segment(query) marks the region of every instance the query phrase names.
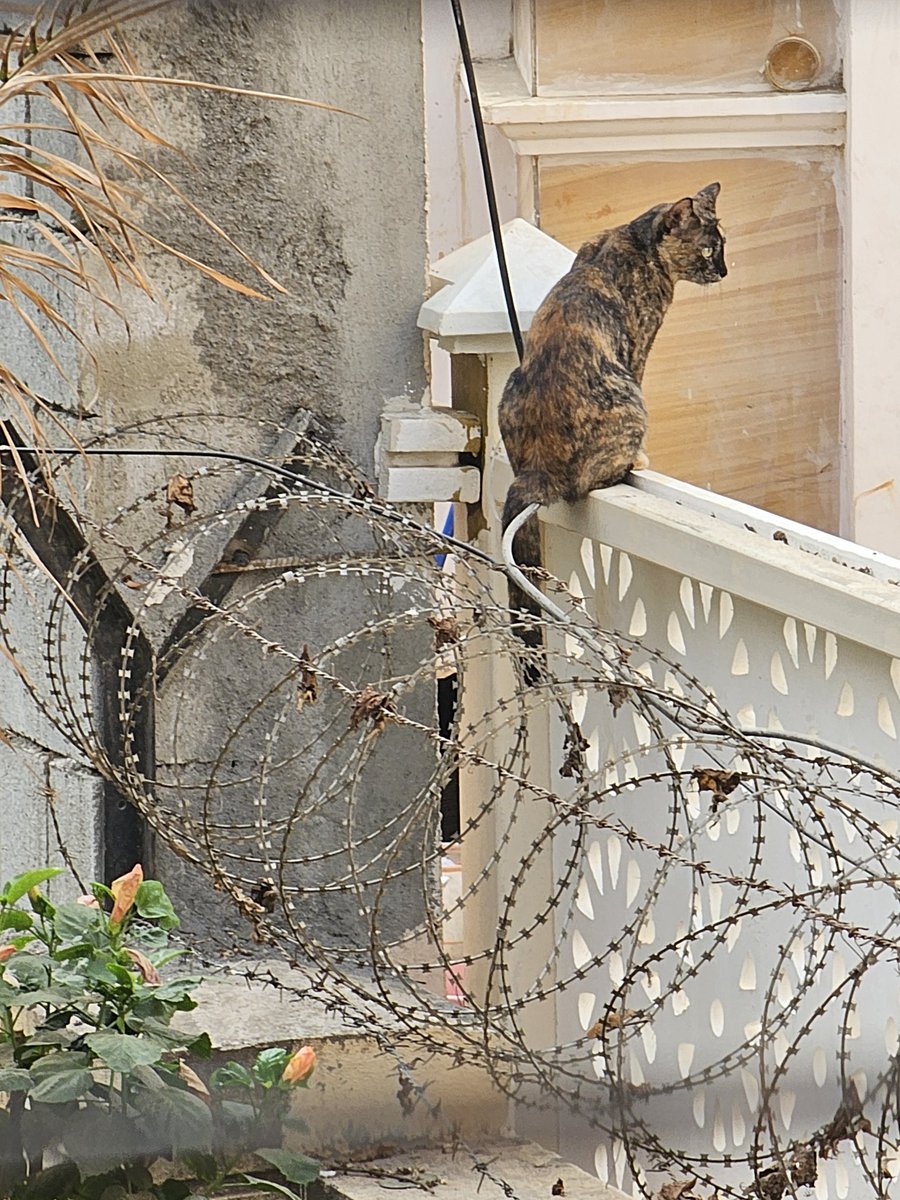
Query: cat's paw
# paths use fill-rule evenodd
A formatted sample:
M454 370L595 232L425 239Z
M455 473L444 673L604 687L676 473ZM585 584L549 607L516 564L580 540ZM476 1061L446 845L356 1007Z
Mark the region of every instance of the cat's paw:
M638 453L632 466L632 470L644 470L650 467L650 462L649 458L642 448Z

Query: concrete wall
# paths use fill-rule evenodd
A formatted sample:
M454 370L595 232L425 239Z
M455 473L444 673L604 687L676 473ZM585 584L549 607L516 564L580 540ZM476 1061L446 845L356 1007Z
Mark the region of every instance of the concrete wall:
M129 328L103 317L95 331L83 320L94 362L83 362L81 393L87 413L71 424L82 438L134 425L121 444L207 445L265 456L285 445L277 426L310 427L343 451L371 478L379 416L386 398L404 394L418 398L424 387L424 354L415 319L424 291L426 259L423 77L420 0L253 0L206 0L177 4L131 30L130 42L149 71L302 96L353 110L353 116L197 92L154 91L159 130L188 157L160 148L153 160L289 291L264 303L237 296L153 250L146 262L163 302L153 305L137 293L117 296ZM209 761L269 684L268 667L233 640L210 655L209 670L192 681L189 720L183 718L183 677L176 667L157 697L159 771L165 780L175 757ZM138 497L162 489L173 470L192 475L197 465L175 455L164 460L95 460L85 500L92 518L117 521L118 540L161 554L164 540L158 502L128 507ZM265 608L266 633L293 649L320 644L371 616L371 600L333 580L315 599L315 617L287 596ZM138 212L155 234L253 285L254 273L162 189L143 192ZM156 865L195 929L246 939L225 900L159 846ZM388 823L398 792L419 786L432 765L430 750L406 746L399 778L391 763L374 764L368 775L365 818L375 830ZM334 530L291 512L268 531L266 556L328 554ZM212 516L249 483L230 475L197 484L198 505ZM159 648L186 605L176 599L139 614L151 645ZM326 935L346 926L359 901L339 896L310 913ZM234 527L224 523L204 541L188 583L198 583L222 551ZM224 821L247 821L250 794L234 788L216 811ZM413 884L396 895L397 929L416 924ZM269 798L270 812L290 803L297 781L282 774ZM418 659L431 643L413 638L397 648L396 671ZM327 846L338 836L328 819L305 842ZM361 547L372 541L362 524L346 526L346 542ZM434 699L424 689L409 702L429 720ZM259 729L251 720L243 726L248 744ZM357 667L360 686L371 661ZM246 765L236 752L233 776Z

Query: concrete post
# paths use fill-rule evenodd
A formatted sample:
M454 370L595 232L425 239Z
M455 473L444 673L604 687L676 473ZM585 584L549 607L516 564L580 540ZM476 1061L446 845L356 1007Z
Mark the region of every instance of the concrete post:
M456 532L499 560L502 505L512 476L499 432L497 410L507 378L517 362L491 236L486 236L448 255L432 268L432 279L441 286L421 308L419 322L452 356L452 406L475 414L482 426L483 479L480 505L456 505ZM467 956L491 952L497 937L498 915L505 910L505 892L525 851L548 821L547 805L529 799L524 817L519 806L512 837L505 839L517 804L514 789L508 787L490 809L489 817L463 838L463 892L474 885L499 846L503 848L487 879L465 902L463 938ZM572 252L520 218L503 225L504 244L521 327L527 330L543 297L573 262ZM500 654L480 657L468 665L460 686L461 725L477 724L516 688L511 667ZM508 965L507 985L519 996L532 985L556 936L548 924L528 941L528 953L517 953ZM532 863L527 882L515 900L513 920L518 928L545 904L553 883L552 855L548 852ZM493 772L470 768L460 773L461 828L488 802L496 782ZM546 711L539 711L533 718L529 743L529 775L538 784L549 786L549 732ZM525 1019L538 1045L555 1036L555 1015L551 1005L543 1006L539 1018L532 1004ZM488 994L487 967L478 962L465 979L480 1003L496 1003L500 997ZM502 762L510 732L498 726L491 758ZM492 572L489 579L498 603L507 603L502 579ZM546 1116L541 1125L542 1141L548 1140Z

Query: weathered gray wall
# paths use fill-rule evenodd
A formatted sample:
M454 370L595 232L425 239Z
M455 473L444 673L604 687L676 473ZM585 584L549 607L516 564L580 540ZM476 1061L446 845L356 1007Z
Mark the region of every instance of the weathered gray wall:
M121 336L101 354L102 415L116 419L213 404L222 411L281 417L305 407L369 471L382 399L406 391L418 394L423 384L422 345L415 323L425 275L425 201L423 113L419 5L415 0L206 0L176 5L131 40L153 71L302 96L350 109L359 117L197 92L154 93L166 135L190 154L191 169L181 169L171 154L157 157L197 202L278 278L291 294L265 304L235 297L172 262L158 262L155 273L170 304L168 315L140 308L132 314L136 336L130 344ZM254 277L198 223L186 221L175 202L164 202L155 229L178 239L195 255L233 269L251 284Z
M422 296L425 265L425 201L422 78L418 0L232 2L184 4L143 34L139 47L142 58L168 73L304 96L353 110L359 117L197 93L165 96L170 137L190 150L193 166L183 179L192 196L290 291L266 304L242 299L166 264L174 283L166 325L105 359L99 380L114 423L170 408L244 414L289 423L306 411L317 429L371 474L379 415L385 398L424 387L422 345L414 320ZM190 729L181 716L180 755L208 763L224 738L240 727L227 763L219 770L216 816L241 823L252 817L253 785L243 786L278 706L291 703L291 685L247 722L246 709L283 669L228 638L212 650L199 679ZM370 617L370 600L332 579L297 607L291 594L271 599L257 619L269 635L298 651L306 641L314 648ZM196 926L221 934L225 918L246 939L224 902L162 850L157 859ZM374 830L388 822L401 790L430 767L428 752L407 747L398 777L369 775L366 819ZM289 811L310 764L302 759L303 729L287 727L279 748L295 768L275 773L266 790L269 815ZM267 555L329 553L327 531L288 515L264 547ZM342 894L306 904L305 918L328 939L347 934L359 900ZM335 810L300 824L295 839L305 853L339 844L344 813ZM267 453L271 438L251 428L224 427L218 419L196 425L213 446L233 437L251 452ZM159 698L159 766L165 778L172 709L182 685L177 669ZM222 264L222 251L210 234L192 226L189 252ZM398 929L415 923L414 890L396 896ZM248 271L226 257L225 263L249 282ZM359 528L346 536L364 544L365 532ZM181 233L180 215L166 231ZM236 583L237 594L260 580ZM359 666L361 685L372 662Z
M122 443L154 445L177 436L215 447L265 456L275 451L276 434L261 421L313 427L371 475L379 415L387 397L420 394L424 386L423 347L415 322L425 282L425 189L420 0L205 0L177 5L131 30L130 42L148 71L302 96L350 109L357 117L194 91L154 90L160 129L188 158L160 149L152 160L287 288L288 294L263 303L236 295L151 250L146 264L164 302L155 306L136 293L116 297L128 318L129 331L106 317L90 337L93 363L84 362L82 395L91 412L76 425L81 436L144 423ZM176 666L157 697L159 776L171 779L172 736L180 737L179 757L197 757L201 772L271 681L270 663L233 641L215 648L191 688L190 712L184 712L183 675ZM158 501L127 511L134 498L162 488L173 470L191 474L197 465L176 456L162 460L94 460L87 496L88 511L101 521L117 519L119 540L135 545L164 534ZM307 641L314 647L369 618L373 609L366 595L330 581L311 614L288 595L270 603L261 619L270 635L298 652ZM138 210L154 234L254 285L253 272L162 189L145 193ZM225 899L158 845L156 866L196 930L247 938ZM374 831L386 825L401 794L420 785L432 767L431 752L419 743L402 748L402 770L375 757L367 778L365 817ZM268 535L266 555L327 554L329 529L291 513ZM309 909L324 934L346 933L358 901L339 896ZM152 643L159 647L185 603L175 596L162 607L138 612ZM216 798L218 817L243 822L252 814L252 790L235 785ZM196 483L200 515L226 503L239 484L230 476ZM206 540L186 583L197 584L216 559L234 526L224 525ZM268 709L257 724L249 720L231 766L233 783L252 759L252 739L272 716ZM396 930L416 923L416 884L396 893ZM271 812L290 805L297 781L282 771L269 798ZM340 835L331 817L301 833L327 848ZM414 637L398 648L395 670L426 652L428 644ZM361 686L374 668L371 654L347 669ZM427 717L434 699L423 690L409 703ZM350 544L366 545L367 531L359 525L343 530ZM147 593L122 594L140 610ZM288 733L284 742L293 753L303 740ZM234 595L252 585L237 580Z

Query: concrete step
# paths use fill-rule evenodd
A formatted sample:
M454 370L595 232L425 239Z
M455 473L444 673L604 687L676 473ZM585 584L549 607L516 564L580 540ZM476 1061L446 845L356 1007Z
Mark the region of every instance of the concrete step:
M625 1194L611 1188L535 1143L504 1140L482 1145L475 1151L452 1146L406 1151L341 1169L323 1178L323 1200L384 1200L386 1190L410 1189L438 1200L490 1200L553 1200L556 1196L569 1200L626 1200Z
M370 1031L300 994L308 980L279 960L257 965L259 980L269 976L274 985L250 981L238 974L213 976L197 988L198 1009L178 1016L178 1026L196 1032L208 1031L214 1047L213 1064L195 1064L202 1072L231 1058L248 1066L260 1049L277 1044L293 1050L308 1043L317 1051L317 1066L307 1088L297 1090L293 1113L308 1127L303 1133L287 1131L285 1145L321 1159L338 1160L423 1144L439 1145L458 1137L466 1141L502 1138L509 1130L509 1101L484 1070L472 1064L456 1065L451 1034L444 1053L424 1053L400 1028L388 1031L393 1053L386 1050ZM404 1070L406 1064L416 1064L410 1072Z

